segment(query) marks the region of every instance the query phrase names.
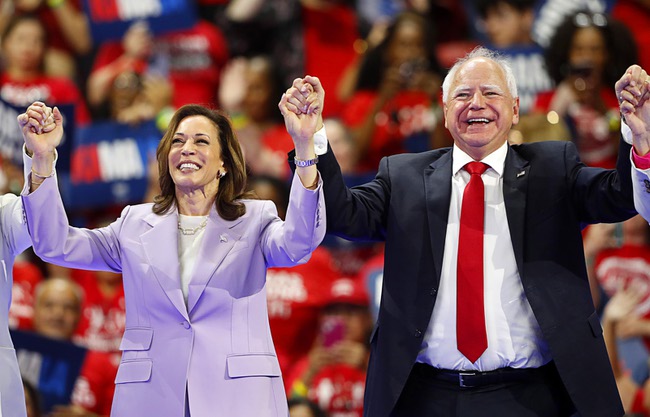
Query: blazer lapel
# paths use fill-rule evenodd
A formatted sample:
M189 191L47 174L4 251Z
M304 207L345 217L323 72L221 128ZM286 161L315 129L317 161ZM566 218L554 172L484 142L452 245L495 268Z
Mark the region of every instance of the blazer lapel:
M512 147L508 147L508 151L505 162L503 182L503 191L509 229L517 266L520 273L523 271L523 257L524 239L525 221L526 195L529 178L529 162L523 159L519 154L514 151Z
M452 155L451 150L443 155L424 170L425 182L425 194L427 209L428 220L433 256L435 287L438 287L441 271L449 211L449 204L451 196Z
M198 302L207 285L226 256L233 248L236 242L240 239L242 234L237 225L242 224L242 218L232 221L226 221L220 218L214 207L211 210L198 257L196 262L196 266L189 284L187 309L190 314Z
M178 311L182 314L185 319L189 321L189 317L180 286L180 272L178 248L178 222L175 210L162 216L152 213L143 219L153 227L139 237L143 247L145 255L157 280L171 302Z

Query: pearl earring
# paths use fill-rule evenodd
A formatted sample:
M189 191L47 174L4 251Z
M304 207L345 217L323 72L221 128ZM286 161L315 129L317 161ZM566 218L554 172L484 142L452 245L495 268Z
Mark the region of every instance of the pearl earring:
M220 179L226 175L226 171L221 172L220 169L217 174L217 179Z

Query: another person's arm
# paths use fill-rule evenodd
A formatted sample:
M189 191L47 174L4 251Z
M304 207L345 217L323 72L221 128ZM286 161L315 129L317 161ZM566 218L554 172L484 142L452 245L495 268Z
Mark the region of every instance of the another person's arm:
M603 316L603 335L606 345L608 354L619 392L620 397L626 411L630 413L634 398L639 388L633 380L622 369L618 353L617 338L617 325L627 317L633 314L633 311L640 299L640 292L630 289L621 289L611 298L605 308Z
M644 69L636 65L632 65L616 84L616 92L619 100L621 112L625 120L622 130L624 138L632 143L633 147L632 159L633 163L632 172L635 208L646 220L650 221L650 84L650 78Z

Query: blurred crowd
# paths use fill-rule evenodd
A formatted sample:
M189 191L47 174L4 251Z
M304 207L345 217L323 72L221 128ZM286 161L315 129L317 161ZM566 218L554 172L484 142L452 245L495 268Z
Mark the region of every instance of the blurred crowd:
M514 70L520 93L521 119L509 138L511 144L547 140L573 141L586 165L613 168L616 161L621 120L613 84L633 62L650 69L650 55L639 53L650 46L650 1L646 0L229 0L186 0L196 17L190 27L163 32L154 31L146 21L135 20L118 40L94 41L88 11L104 2L97 0L0 0L0 102L22 109L36 100L70 108L76 133L106 125L120 126L137 145L143 123L152 126L161 137L171 113L183 104L200 102L228 113L245 154L250 187L261 198L273 200L282 218L288 202L289 170L286 154L293 146L277 106L282 92L298 77L308 74L319 77L328 93L324 115L329 141L350 187L373 178L382 156L452 146L442 117L441 82L449 66L479 44L508 56ZM308 263L291 269L272 268L267 275L268 313L293 417L361 417L369 341L381 294L383 245L361 244L329 236ZM31 333L82 348L83 360L68 403L49 403L41 398L57 388L30 370L29 356L16 345L31 416L109 416L126 310L120 274L71 270L44 263L27 250L15 263L10 325L15 333ZM594 301L601 314L611 360L627 413L650 416L650 238L648 222L638 216L622 224L589 226L584 232L585 261L589 269ZM93 162L107 154L91 154L72 136L70 158L57 161L57 169L69 172L69 217L77 226L100 227L115 219L123 205L151 201L157 193L157 166L149 157L142 166L143 192L97 205L83 205L83 200L94 201L93 190L73 187L92 180ZM0 189L18 194L22 187L22 168L0 142ZM122 190L119 177L135 162L115 151L104 164L118 167L110 175L100 169L99 179L111 183L112 190Z

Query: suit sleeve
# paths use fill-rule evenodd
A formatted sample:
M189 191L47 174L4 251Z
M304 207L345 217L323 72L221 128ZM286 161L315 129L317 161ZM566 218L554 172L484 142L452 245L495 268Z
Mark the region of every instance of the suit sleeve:
M388 205L390 198L390 179L389 158L382 158L377 176L370 182L356 187L348 188L345 183L339 166L331 149L319 157L318 169L322 176L327 213L327 220L328 232L353 240L383 240L385 236L386 219L388 214Z
M311 254L322 241L325 235L326 229L325 208L322 179L319 178L319 183L316 190L308 190L301 183L298 175L294 174L292 182L289 203L285 221L280 220L277 216L277 211L271 202L265 202L262 211L260 224L264 225L261 235L261 240L267 266L290 266L307 262Z
M0 197L0 218L3 242L10 250L14 257L21 253L31 245L31 241L24 216L22 203L20 198L12 194L7 194Z
M27 186L21 193L28 229L32 239L34 252L44 261L71 268L95 270L104 270L114 272L121 272L121 260L117 232L121 226L122 217L112 224L106 227L92 230L70 226L65 211L58 188L56 175L44 180L38 189L30 194ZM128 206L123 212L123 217L128 211Z
M581 221L587 223L613 223L623 221L635 215L632 177L630 174L632 167L630 155L631 147L621 139L617 160L616 169L605 169L585 166L579 159L576 147L570 142L565 145L565 159L567 166L567 171L571 178L573 202L580 208L579 216Z

